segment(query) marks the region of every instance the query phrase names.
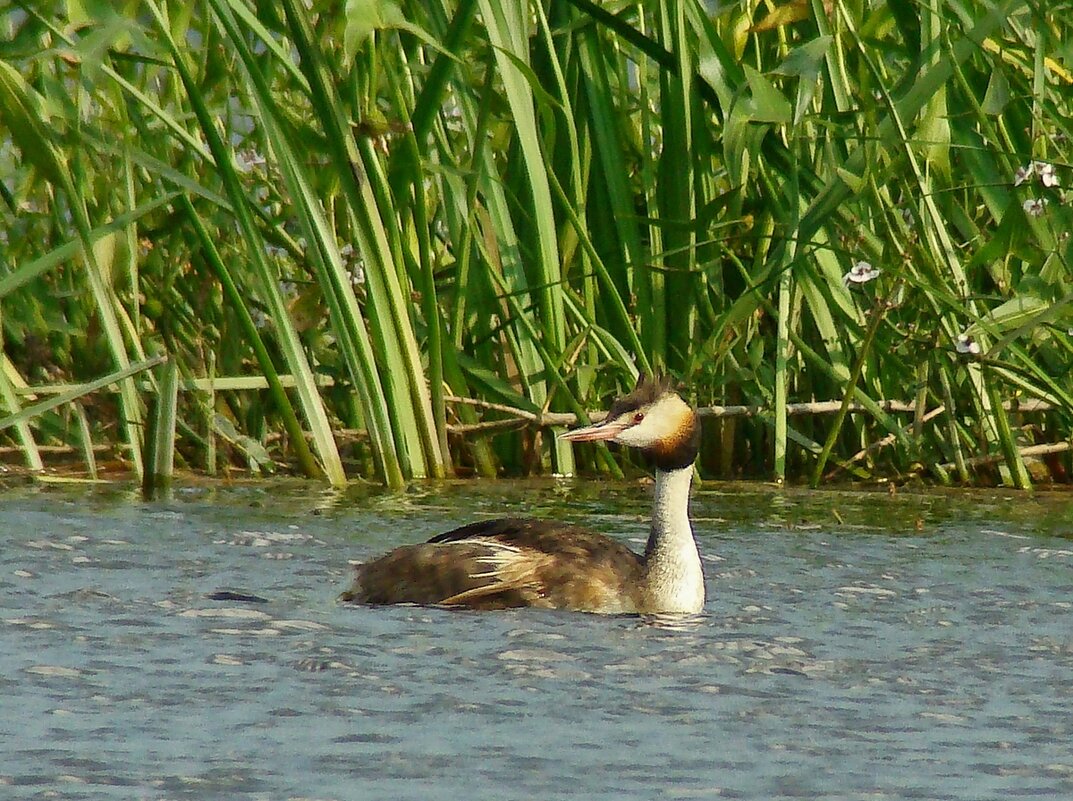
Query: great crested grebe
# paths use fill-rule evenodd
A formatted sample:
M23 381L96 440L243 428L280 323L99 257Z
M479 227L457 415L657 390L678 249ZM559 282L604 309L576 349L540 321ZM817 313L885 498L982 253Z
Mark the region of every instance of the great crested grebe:
M612 614L689 614L701 612L706 594L701 562L688 517L688 502L694 462L699 450L700 428L697 414L664 380L641 377L632 393L616 400L602 422L561 435L568 442L610 441L637 448L650 458L656 469L655 495L651 531L643 556L635 553L622 543L580 527L543 520L506 518L472 523L434 537L425 543L400 547L373 561L358 565L353 585L339 599L362 604L399 604L439 605L478 609L497 609L527 606Z

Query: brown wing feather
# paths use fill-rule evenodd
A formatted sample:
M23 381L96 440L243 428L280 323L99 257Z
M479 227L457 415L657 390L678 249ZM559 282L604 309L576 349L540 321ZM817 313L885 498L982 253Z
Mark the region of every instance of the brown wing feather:
M579 527L544 521L506 518L470 524L439 535L421 545L403 546L372 562L358 566L353 587L341 597L351 601L376 604L400 603L460 605L475 608L495 608L530 606L609 612L635 612L635 593L640 582L642 559L621 543Z
M478 574L485 572L481 567L480 559L487 555L487 549L479 544L472 543L444 548L427 543L400 547L377 559L357 566L353 586L340 598L360 603L380 604L409 603L427 605L442 603L448 597L488 585L488 580Z

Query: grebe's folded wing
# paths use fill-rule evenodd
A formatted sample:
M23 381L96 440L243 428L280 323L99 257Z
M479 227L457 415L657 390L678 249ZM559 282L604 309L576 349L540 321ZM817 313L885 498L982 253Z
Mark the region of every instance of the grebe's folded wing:
M404 602L491 608L535 606L618 612L632 610L634 590L642 574L642 558L620 542L577 526L550 521L514 518L475 522L438 535L425 543L401 547L375 561L358 566L354 588L343 595L344 600L372 603L395 603Z
M441 544L491 540L516 549L544 554L557 558L560 562L576 564L583 568L606 564L626 571L641 564L642 558L620 541L577 525L548 520L524 518L501 518L492 520L474 522L438 535L428 540L428 544Z
M509 539L512 535L516 535L530 529L532 525L541 521L518 518L501 518L497 519L473 522L437 535L426 541L430 543L443 543L456 542L473 538L493 538L504 536Z

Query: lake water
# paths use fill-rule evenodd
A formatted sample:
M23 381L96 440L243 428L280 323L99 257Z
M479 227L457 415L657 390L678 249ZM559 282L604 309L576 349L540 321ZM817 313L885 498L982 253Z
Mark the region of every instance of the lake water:
M694 526L706 565L709 598L703 616L677 625L540 610L475 613L416 608L355 608L335 603L348 578L347 559L362 559L482 516L536 512L623 536L639 548L646 533L647 491L638 485L551 482L435 485L397 496L358 489L339 496L305 484L178 489L167 502L143 503L130 491L40 488L6 490L0 499L0 797L7 799L789 799L988 799L1073 797L1073 506L1069 495L868 493L706 485L693 498ZM222 589L260 596L264 602L209 599Z

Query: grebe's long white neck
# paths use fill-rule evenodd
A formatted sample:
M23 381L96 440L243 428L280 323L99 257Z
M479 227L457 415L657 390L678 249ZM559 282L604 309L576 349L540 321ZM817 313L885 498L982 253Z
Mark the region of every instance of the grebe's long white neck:
M705 598L704 580L701 562L688 515L688 505L693 469L691 465L669 470L657 469L652 525L645 552L645 606L667 612L693 614L702 611Z

